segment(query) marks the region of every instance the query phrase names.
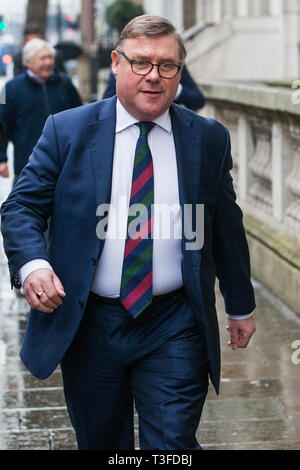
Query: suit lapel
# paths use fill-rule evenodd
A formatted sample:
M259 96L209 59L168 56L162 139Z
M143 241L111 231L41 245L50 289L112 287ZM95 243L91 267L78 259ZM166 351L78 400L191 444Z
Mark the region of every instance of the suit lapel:
M96 193L96 203L97 207L104 203L110 203L112 176L115 135L116 119L116 96L112 99L100 103L100 108L96 120L89 124L89 144L94 174Z
M201 133L199 129L195 130L194 128L195 120L192 114L181 113L179 108L172 105L170 111L176 154L178 177L180 203L183 208L183 204L193 204L197 202L200 181L201 161Z
M199 298L199 292L197 288L199 277L199 272L201 261L201 250L192 250L188 248L188 244L193 241L189 239L188 234L193 226L193 216L190 211L185 210L184 204L191 204L193 207L193 213L198 201L200 182L201 164L202 136L199 128L196 129L196 120L192 113L185 113L177 106L172 105L170 110L176 154L178 176L179 194L180 203L182 210L182 245L183 261L181 266L183 279L191 304L197 314L199 314L199 306L194 299ZM188 232L185 230L188 226Z
M186 251L187 244L192 240L186 239L187 234L185 228L189 226L190 230L194 226L193 221L193 214L198 197L200 181L201 161L201 134L199 129L195 130L193 126L195 124L195 120L192 114L182 113L179 107L173 105L170 110L176 154L178 176L179 194L180 203L182 210L182 225L183 229L182 244L182 252L190 259L194 251ZM194 207L192 211L188 210L183 206L188 203ZM188 264L191 266L192 259ZM183 267L183 276L185 276Z

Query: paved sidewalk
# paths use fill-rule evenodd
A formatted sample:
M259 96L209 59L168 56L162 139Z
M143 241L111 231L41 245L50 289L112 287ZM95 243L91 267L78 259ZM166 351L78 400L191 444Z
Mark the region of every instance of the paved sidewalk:
M222 378L220 394L217 398L211 386L198 433L199 440L204 449L300 449L300 363L300 323L300 319L261 286L255 283L257 303L256 317L257 331L248 349L233 352L227 346L226 323L222 299L217 295L222 348ZM42 382L32 377L21 363L18 355L26 323L28 307L24 298L17 297L10 287L6 261L0 239L0 411L0 450L49 449L59 449L63 450L76 449L75 437L65 407L61 378L59 369L47 380ZM1 178L0 203L9 188L9 182L3 182ZM298 340L298 352L291 345ZM4 356L3 346L7 350Z

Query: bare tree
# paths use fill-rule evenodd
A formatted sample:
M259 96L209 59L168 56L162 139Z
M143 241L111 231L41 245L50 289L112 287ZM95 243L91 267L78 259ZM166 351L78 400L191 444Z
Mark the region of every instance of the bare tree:
M27 30L34 31L39 30L44 38L45 37L46 31L46 20L47 14L48 0L28 0L27 9L27 14L26 18L25 31Z
M98 58L95 25L95 0L81 0L81 17L80 24L82 36L83 50L83 54L80 56L78 64L79 84L80 92L85 102L92 102L97 100L98 90L97 92L98 84Z

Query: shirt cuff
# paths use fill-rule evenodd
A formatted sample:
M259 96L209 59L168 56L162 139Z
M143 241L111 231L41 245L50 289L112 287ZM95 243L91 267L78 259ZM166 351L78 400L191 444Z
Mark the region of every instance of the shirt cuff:
M252 313L244 315L231 315L227 314L227 318L229 319L236 320L242 320L250 318L253 316L253 311Z
M182 91L183 86L179 83L176 95L174 99L177 100L180 95Z
M25 280L28 276L30 274L34 271L40 269L46 268L51 270L53 271L52 267L51 266L46 260L42 259L34 259L23 265L19 270L19 275L21 280L22 286L21 290L20 288L20 292L22 295L24 294L23 289L23 284Z

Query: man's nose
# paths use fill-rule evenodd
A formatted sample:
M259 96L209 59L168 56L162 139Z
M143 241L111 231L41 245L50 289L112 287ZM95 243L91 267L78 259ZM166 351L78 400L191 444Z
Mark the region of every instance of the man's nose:
M154 65L151 71L151 72L148 73L145 78L152 81L159 81L160 79L159 71L158 69L158 65Z

